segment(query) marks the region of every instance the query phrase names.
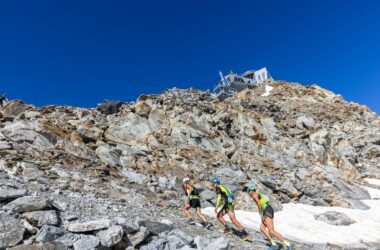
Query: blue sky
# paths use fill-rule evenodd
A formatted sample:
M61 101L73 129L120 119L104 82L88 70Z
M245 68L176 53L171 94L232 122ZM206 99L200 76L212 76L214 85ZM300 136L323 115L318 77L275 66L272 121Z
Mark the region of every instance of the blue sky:
M37 105L58 104L93 107L104 99L129 101L134 100L142 93L158 93L175 86L183 88L192 87L203 89L212 88L218 79L218 70L241 72L266 66L274 78L308 84L315 83L343 95L347 100L362 103L380 114L380 1L361 1L357 0L343 1L290 1L197 1L95 1L12 0L0 2L0 92L6 92L10 98L18 98Z

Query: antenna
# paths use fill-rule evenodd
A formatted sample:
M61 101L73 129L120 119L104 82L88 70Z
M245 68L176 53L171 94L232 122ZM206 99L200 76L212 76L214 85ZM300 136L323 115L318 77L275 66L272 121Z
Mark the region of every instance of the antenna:
M219 76L220 74L221 81L225 87L227 84L227 83L223 75L222 71L219 71Z

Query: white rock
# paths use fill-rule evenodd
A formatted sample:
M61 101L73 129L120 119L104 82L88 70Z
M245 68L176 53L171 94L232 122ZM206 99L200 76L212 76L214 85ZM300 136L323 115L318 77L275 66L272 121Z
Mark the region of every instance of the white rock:
M92 220L80 222L74 221L76 222L71 222L68 226L68 231L73 232L89 232L93 231L107 228L111 226L111 220L107 219L100 219L98 220Z

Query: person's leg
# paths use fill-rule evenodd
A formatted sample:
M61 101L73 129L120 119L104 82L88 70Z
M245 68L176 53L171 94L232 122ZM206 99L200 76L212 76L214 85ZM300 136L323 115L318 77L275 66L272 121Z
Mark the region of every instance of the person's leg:
M224 219L225 218L223 218L226 213L225 209L222 209L217 215L217 217L221 223L225 226L224 233L226 235L230 235L234 232L232 230L228 225Z
M272 218L266 217L265 220L265 224L270 234L271 235L283 242L285 241L285 239L281 234L276 231L275 231Z
M266 227L264 223L262 222L260 226L260 230L269 240L273 240L272 239L269 232Z
M186 217L190 219L192 218L192 216L189 211L190 207L191 208L190 204L186 203L184 207L183 206L183 211Z
M207 220L201 212L201 208L199 207L196 208L196 213L199 218L204 222L207 222Z
M275 237L276 238L283 242L284 245L289 249L291 248L291 244L279 233L276 230L275 232L273 220L272 218L266 218L265 221L265 223L267 226L269 233Z
M232 206L228 213L229 217L233 223L238 229L240 233L239 232L239 236L242 240L246 240L249 239L249 235L248 234L244 228L239 222L236 218L233 208Z
M265 234L264 235L270 240L270 243L272 247L276 247L276 248L278 247L276 242L273 239L267 227L266 222L265 222L267 217L265 216L264 215L263 219L260 229L261 232ZM265 211L264 212L265 214Z
M217 215L218 220L225 226L227 225L227 224L223 217L225 214L224 210L221 210Z
M233 211L229 210L228 213L228 215L232 223L237 227L239 231L243 231L244 229L242 225L237 221L235 214Z

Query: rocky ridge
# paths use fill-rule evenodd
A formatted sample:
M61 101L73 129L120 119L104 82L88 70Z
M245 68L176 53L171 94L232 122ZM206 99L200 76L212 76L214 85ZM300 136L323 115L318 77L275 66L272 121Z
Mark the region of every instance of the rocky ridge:
M294 202L315 205L368 209L367 205L360 201L369 198L363 178L380 178L380 118L366 107L345 101L342 97L315 85L307 86L285 82L273 82L270 96L261 96L265 86L241 92L236 96L221 102L209 93L191 89L186 90L172 89L158 95L141 95L136 103L106 102L93 109L64 106L48 106L40 108L17 101L10 102L2 111L0 127L0 227L5 228L4 233L0 233L0 249L239 249L265 249L266 240L258 233L251 231L253 242L245 243L221 237L217 223L214 231L207 231L201 227L187 225L181 215L180 186L183 177L190 176L202 190L203 206L208 205L206 200L215 198L209 187L210 176L217 176L235 192L237 209L254 210L254 206L247 195L240 192L240 183L254 182L263 193L268 194L275 209L281 210L281 203ZM342 249L333 245L310 245L300 243L297 249ZM365 249L378 247L362 243Z

